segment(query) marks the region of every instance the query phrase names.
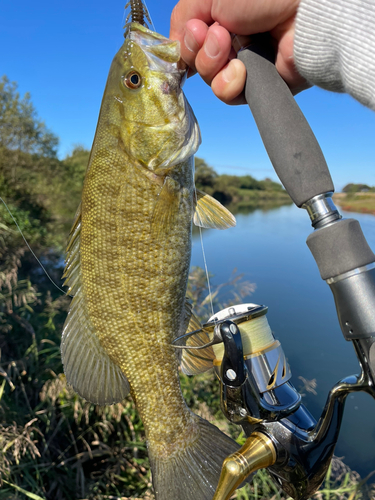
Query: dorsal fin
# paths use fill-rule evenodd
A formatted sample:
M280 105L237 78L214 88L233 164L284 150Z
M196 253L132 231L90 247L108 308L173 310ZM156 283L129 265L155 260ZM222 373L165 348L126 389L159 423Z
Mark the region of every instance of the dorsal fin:
M92 403L103 405L112 404L122 401L127 395L130 389L127 379L119 367L115 365L101 345L98 336L94 333L94 328L88 316L85 301L80 261L81 210L79 206L71 232L67 249L66 266L64 271L65 285L69 286L68 294L74 295L62 334L61 349L62 360L67 381L80 396Z
M65 278L64 286L68 286L69 288L67 292L68 295L75 295L79 285L80 275L80 243L81 221L81 203L77 210L71 231L70 232L67 248L64 273L62 278Z

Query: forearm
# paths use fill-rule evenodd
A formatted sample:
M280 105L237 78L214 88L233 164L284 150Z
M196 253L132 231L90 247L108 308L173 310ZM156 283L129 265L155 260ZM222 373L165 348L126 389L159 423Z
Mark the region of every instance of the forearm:
M332 91L348 93L363 104L375 110L375 0L302 0L298 11L296 25L294 48L295 61L297 69L310 83Z

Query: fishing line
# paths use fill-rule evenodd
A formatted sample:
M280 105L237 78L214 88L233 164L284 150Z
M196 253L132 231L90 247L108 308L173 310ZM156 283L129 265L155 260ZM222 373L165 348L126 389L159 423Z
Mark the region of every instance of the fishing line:
M201 243L202 253L206 276L208 288L210 300L211 310L212 316L214 316L213 302L212 297L210 282L208 270L205 253L203 241L202 228L199 226L200 239Z
M213 302L212 297L211 288L208 270L205 252L204 248L202 230L201 226L198 226L199 228L201 246L204 265L206 276L209 294L211 309L212 316L214 316ZM196 187L194 184L195 197L196 203L198 199Z
M146 17L150 23L153 31L156 31L155 26L151 17L150 12L147 5L145 0L142 0L142 2L144 5L145 9L145 13Z
M36 260L39 264L46 275L53 285L60 291L66 296L66 292L56 284L50 276L47 271L30 246L25 237L16 220L12 214L6 203L1 196L0 199L4 205L16 226L27 246L30 251Z

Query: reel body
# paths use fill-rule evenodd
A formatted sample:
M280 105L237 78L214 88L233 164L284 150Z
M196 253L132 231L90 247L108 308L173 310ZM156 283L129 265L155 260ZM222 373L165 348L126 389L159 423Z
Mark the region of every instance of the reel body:
M242 427L247 437L247 441L242 448L224 461L221 477L213 500L226 500L241 483L254 471L266 467L276 484L295 500L308 500L320 486L328 469L339 434L346 397L352 391L366 391L375 395L371 380L363 369L360 376L352 376L341 380L330 392L324 409L318 423L301 402L301 396L290 381L292 375L280 342L274 338L266 318L267 307L254 304L240 304L223 310L214 315L203 327L212 340L206 345L212 345L215 353L214 370L221 383L221 408L228 420Z

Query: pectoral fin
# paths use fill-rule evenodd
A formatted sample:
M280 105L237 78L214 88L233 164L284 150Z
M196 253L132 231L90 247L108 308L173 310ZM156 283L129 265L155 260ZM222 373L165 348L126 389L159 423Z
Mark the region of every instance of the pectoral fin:
M172 178L167 176L165 179L157 200L152 217L151 224L151 233L155 239L160 239L161 236L168 234L170 230L174 225L180 204L180 184Z
M194 224L201 227L207 228L226 229L230 227L234 227L236 223L235 217L219 202L209 195L197 189L196 191L197 195L196 206L194 216Z

